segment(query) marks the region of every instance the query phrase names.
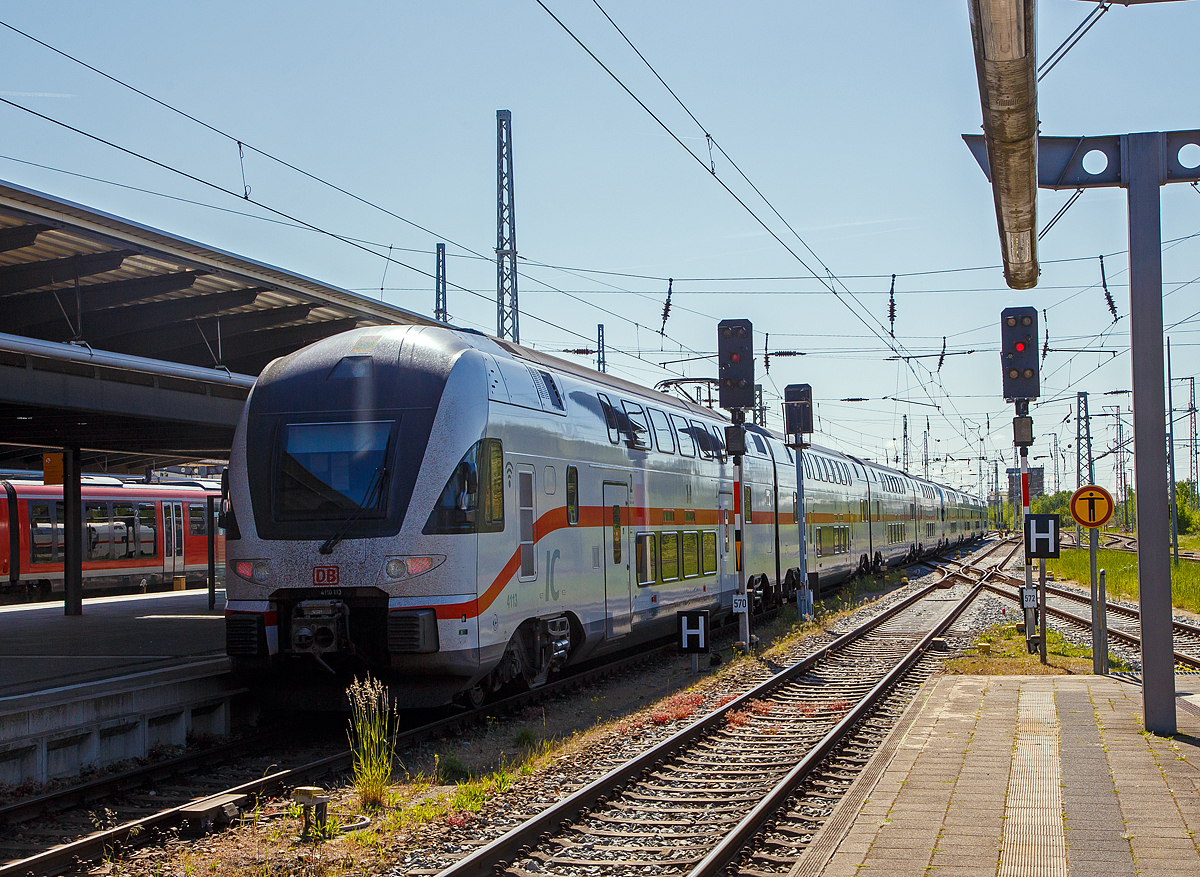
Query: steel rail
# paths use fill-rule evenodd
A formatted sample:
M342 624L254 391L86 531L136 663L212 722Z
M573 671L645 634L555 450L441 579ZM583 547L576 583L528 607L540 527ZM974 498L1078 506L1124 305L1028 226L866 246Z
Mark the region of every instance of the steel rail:
M50 849L26 858L0 865L0 877L41 877L58 874L79 863L100 858L116 847L150 837L152 832L172 827L183 822L182 810L228 794L258 796L323 775L348 771L352 766L352 755L349 750L295 767L281 770L231 788L216 792ZM643 662L658 655L674 651L676 646L672 644L636 654L553 682L532 691L512 696L468 712L445 718L396 734L396 746L407 745L485 720L492 713L506 712ZM10 818L27 802L45 808L47 800L61 794L73 794L74 789L25 802L19 802L4 809Z
M786 806L789 798L811 772L843 742L891 688L923 655L932 641L950 627L983 589L984 584L976 584L968 594L893 667L802 759L726 836L710 853L688 873L687 877L717 877L737 858L741 851L765 825L776 812Z
M722 723L728 713L738 710L754 699L811 669L826 656L845 647L881 625L894 616L939 589L935 584L926 586L853 630L828 643L809 656L778 673L631 760L615 768L514 828L499 838L439 872L438 877L490 877L497 868L505 868L542 838L589 810L608 802L607 796L665 760L687 745L701 738Z
M1091 601L1090 595L1083 592L1048 584L1046 586L1047 593L1079 603L1090 605ZM1172 623L1175 632L1187 636L1200 637L1200 626L1190 624L1173 618ZM1140 618L1138 610L1106 600L1106 606L1109 611L1136 620ZM1009 573L1000 573L1006 578L1016 583L1022 581Z
M1091 619L1048 606L1046 610L1047 616L1058 618L1074 623L1086 629L1092 629ZM1141 637L1111 626L1107 629L1109 636L1141 649ZM1173 655L1176 662L1191 667L1200 669L1200 657L1173 650ZM987 584L984 586L998 594L1019 602L1020 594L999 585Z

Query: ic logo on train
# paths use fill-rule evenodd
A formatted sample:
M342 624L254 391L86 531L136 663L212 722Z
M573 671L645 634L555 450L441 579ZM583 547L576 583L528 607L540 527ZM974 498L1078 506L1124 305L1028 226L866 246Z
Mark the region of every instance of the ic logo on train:
M339 568L336 566L318 566L313 568L313 573L312 578L314 586L337 586L339 583Z

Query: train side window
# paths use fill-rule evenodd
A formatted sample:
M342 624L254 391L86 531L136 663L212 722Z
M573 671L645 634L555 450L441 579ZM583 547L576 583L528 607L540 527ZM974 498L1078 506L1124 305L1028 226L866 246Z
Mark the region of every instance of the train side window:
M759 454L763 456L767 456L767 450L760 436L755 433L750 433L750 436Z
M119 532L121 540L116 556L120 558L131 558L136 556L136 513L135 506L128 504L114 503L113 510L113 524L115 529L119 523L123 528L123 532Z
M684 578L696 577L700 574L699 539L700 534L695 531L687 531L682 534L682 573Z
M793 490L792 495L792 507L793 521L796 523L799 519L798 492Z
M652 445L649 436L649 429L644 411L640 405L623 400L622 404L625 414L630 426L629 433L629 438L631 446L642 449L650 449Z
M675 429L679 445L679 452L682 456L695 457L697 452L696 442L691 428L687 420L679 415L671 414L670 419Z
M534 473L530 471L518 471L519 546L521 567L519 578L526 579L537 577L536 556L534 541Z
M488 532L501 532L504 528L504 493L503 446L498 438L485 438L471 446L453 470L422 531L425 535Z
M712 426L711 437L713 452L714 456L718 457L723 461L725 457L725 447L723 437L723 432L720 427Z
M31 563L54 563L59 541L56 537L59 531L54 525L49 504L28 502L28 514L30 533Z
M622 562L622 514L620 505L613 505L611 522L612 524L612 532L611 536L612 546L612 559L614 564L618 564Z
M744 491L743 525L747 525L753 522L752 507L752 491L749 485L745 485Z
M609 398L604 393L598 393L598 398L600 402L610 442L617 445L620 441L620 431L615 411Z
M659 534L660 542L660 559L661 577L663 582L679 580L679 534L675 532L663 532Z
M694 437L699 447L701 455L706 458L711 458L714 456L711 436L703 424L696 421L691 421Z
M97 503L93 502L84 504L84 529L86 536L86 560L108 560L113 558L113 530L109 515L109 505L105 502Z
M703 575L710 575L715 573L717 569L717 535L715 531L704 531L701 533L702 539L702 549L701 558Z
M206 506L196 503L188 503L188 521L189 527L188 534L191 536L207 536L206 513Z
M156 503L152 502L140 502L137 508L137 528L135 536L137 544L137 557L156 557L158 544L158 519Z
M579 521L578 472L577 467L568 465L566 471L566 496L567 520L569 525L577 525Z
M814 478L811 455L803 458L803 462L805 474L810 480Z
M664 412L651 408L646 408L655 437L655 441L660 452L671 454L675 454L675 444L674 437L668 417Z
M818 526L815 530L815 552L818 557L823 556L822 543L822 535L824 528Z
M637 582L640 587L657 583L656 554L656 535L652 533L643 533L636 536L636 562Z

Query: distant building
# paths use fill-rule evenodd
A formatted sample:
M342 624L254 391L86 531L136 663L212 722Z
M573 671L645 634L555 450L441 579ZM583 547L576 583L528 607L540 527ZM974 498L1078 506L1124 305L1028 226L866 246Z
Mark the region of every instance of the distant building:
M1008 501L1011 507L1017 507L1021 506L1020 469L1010 468L1006 470L1008 477ZM1029 491L1031 502L1034 497L1043 496L1045 492L1044 487L1044 467L1029 467Z

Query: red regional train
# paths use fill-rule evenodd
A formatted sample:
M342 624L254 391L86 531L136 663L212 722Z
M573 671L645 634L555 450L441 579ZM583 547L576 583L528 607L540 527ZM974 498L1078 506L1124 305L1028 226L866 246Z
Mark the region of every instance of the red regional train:
M182 575L191 585L207 583L207 544L210 522L207 515L207 496L221 496L218 487L123 482L111 477L85 477L82 489L84 542L83 551L83 582L85 595L156 590L171 587L174 579ZM12 478L0 483L0 592L46 599L63 596L64 558L64 508L62 486ZM224 533L216 529L217 570L224 568Z

